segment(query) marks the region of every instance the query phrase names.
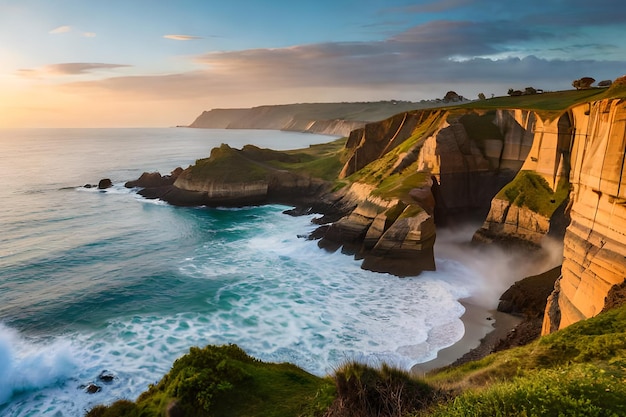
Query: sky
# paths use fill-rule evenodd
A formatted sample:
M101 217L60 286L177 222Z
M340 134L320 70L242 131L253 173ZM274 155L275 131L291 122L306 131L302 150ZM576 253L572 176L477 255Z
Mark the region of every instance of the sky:
M599 81L626 74L626 8L621 0L529 0L512 2L503 0L329 0L175 0L0 0L0 127L161 127L190 124L203 110L289 103L397 100L417 101L441 98L450 90L473 100L481 92L488 97L506 95L509 88L520 89L530 86L550 91L570 89L572 80L588 75Z

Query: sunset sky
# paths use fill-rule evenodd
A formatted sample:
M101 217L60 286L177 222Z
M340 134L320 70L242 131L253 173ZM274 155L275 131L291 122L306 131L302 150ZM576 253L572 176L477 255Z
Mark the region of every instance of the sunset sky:
M205 109L302 102L364 101L397 99L414 101L442 97L449 89L472 99L479 93L505 95L508 88L523 89L528 86L550 90L570 89L572 80L587 75L599 80L614 79L626 73L626 8L621 0L528 0L515 2L488 0L443 0L437 1L365 0L300 1L273 0L171 1L149 0L0 0L0 127L143 127L188 124Z

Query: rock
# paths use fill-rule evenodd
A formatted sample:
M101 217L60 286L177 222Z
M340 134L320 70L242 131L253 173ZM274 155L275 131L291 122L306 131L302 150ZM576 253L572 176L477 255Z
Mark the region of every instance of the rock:
M112 185L113 185L111 180L107 178L103 178L105 179L101 179L98 184L98 189L106 189L112 187Z
M101 391L102 388L96 384L90 383L84 387L85 392L91 394L93 394Z
M82 187L85 188L89 189L95 187L91 184L86 184Z
M473 240L477 242L491 242L496 241L504 243L518 243L539 246L542 240L548 233L550 229L550 219L525 207L520 207L505 200L498 198L494 198L491 204L491 208L487 217L482 227L476 231Z
M104 370L99 374L98 379L106 383L110 383L111 382L115 379L115 375L112 373L106 370Z
M185 417L186 414L180 405L176 400L173 400L167 405L166 410L166 417Z
M125 187L128 188L140 187L145 188L152 188L163 187L173 185L175 181L178 177L183 171L182 167L178 167L170 173L170 175L163 176L158 172L144 172L138 179L133 181L129 181L125 183Z
M515 283L506 291L502 294L497 310L506 313L517 315L522 315L528 317L543 317L544 312L546 305L548 296L552 293L556 279L560 276L561 270L560 266L539 275L528 277Z

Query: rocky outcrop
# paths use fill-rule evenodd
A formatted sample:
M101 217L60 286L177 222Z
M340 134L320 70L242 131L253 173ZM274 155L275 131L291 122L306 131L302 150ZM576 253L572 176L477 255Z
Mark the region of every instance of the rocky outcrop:
M543 239L548 233L550 229L550 220L549 218L526 207L515 205L509 201L498 198L494 198L491 203L490 210L482 227L474 234L474 241L486 243L500 242L505 244L516 242L522 244L528 244L540 246Z
M626 107L623 100L610 99L578 106L572 109L574 133L572 147L570 181L573 187L570 195L571 205L571 222L565 233L562 274L548 304L543 329L544 335L573 323L596 315L604 309L607 302L607 296L622 285L626 277L626 180L625 169L626 131Z
M184 171L180 166L174 170L168 175L163 176L158 172L145 172L136 180L129 181L125 183L125 187L128 188L140 187L141 188L150 188L163 187L173 185L178 176Z
M384 198L371 194L375 187L361 183L354 183L339 203L345 206L358 203L349 214L329 226L319 243L320 247L335 250L342 246L345 252L352 253L363 259L362 268L374 271L392 273L399 276L417 275L423 271L435 269L433 249L435 238L435 230L434 217L416 199L407 201L399 198ZM434 199L428 188L421 188L416 183L418 198L425 202L432 202Z
M378 159L395 148L416 133L426 136L438 127L441 119L445 113L441 111L425 110L397 114L380 122L367 124L365 127L351 131L345 149L350 150L351 154L338 178L345 178L358 171L370 163ZM415 132L419 125L421 132Z
M507 169L503 169L498 161L490 162L486 152L485 142L491 144L488 149L496 148L493 143L500 143L500 149L503 143L508 147L503 137L496 135L492 137L480 137L483 150L476 139L470 137L468 122L463 119L467 115L457 116L453 115L447 117L438 127L435 133L426 139L421 152L418 157L418 169L429 172L436 180L439 186L438 206L444 206L447 212L452 213L477 209L486 211L493 196L508 182L512 179L515 173ZM476 121L476 123L486 123L493 124L495 119L492 115L488 115L486 120Z
M99 181L97 188L102 190L103 189L111 188L113 186L112 181L108 178L104 178Z
M213 149L209 158L199 160L193 165L184 170L178 168L169 175L162 176L158 173L143 173L139 179L127 182L126 187L140 187L139 194L149 199L160 199L174 205L185 206L233 207L274 203L279 203L310 206L320 206L319 195L327 194L331 185L326 181L290 171L279 169L269 164L268 160L283 162L294 162L298 158L285 153L258 148L249 144L239 151L226 145Z

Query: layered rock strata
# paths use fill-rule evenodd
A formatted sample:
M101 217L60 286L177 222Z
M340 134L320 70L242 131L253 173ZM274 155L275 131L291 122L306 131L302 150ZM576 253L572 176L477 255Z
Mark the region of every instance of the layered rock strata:
M562 274L548 303L543 328L545 334L598 314L604 309L610 294L623 285L626 278L626 186L625 163L626 141L626 106L623 100L612 99L581 105L572 109L575 130L573 136L570 179L573 189L570 195L571 205L571 222L565 232Z

